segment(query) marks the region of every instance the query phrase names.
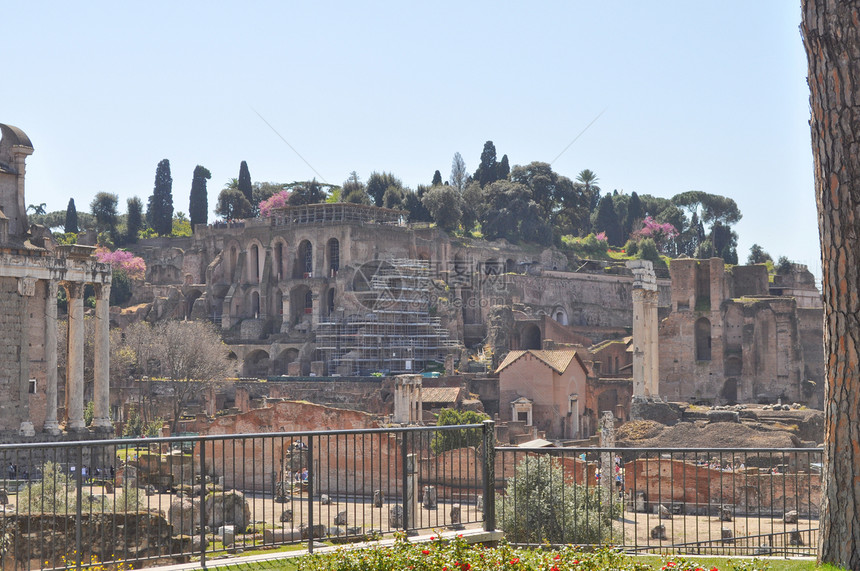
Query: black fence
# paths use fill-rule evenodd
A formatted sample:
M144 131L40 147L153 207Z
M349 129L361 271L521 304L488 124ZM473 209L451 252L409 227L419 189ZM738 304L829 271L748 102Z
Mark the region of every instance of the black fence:
M496 448L497 523L511 542L525 544L613 544L631 552L699 554L812 556L816 553L820 500L821 449L741 449L521 448Z
M368 540L402 532L408 534L454 529L503 529L510 542L525 544L612 544L633 552L753 555L813 555L817 543L821 449L715 449L543 448L493 447L494 425L488 421L476 425L130 439L36 444L0 445L0 563L3 569L84 568L125 562L137 567L197 560L204 566L215 556L271 549L291 544L312 550L322 544Z
M351 542L390 535L396 531L412 534L424 530L484 527L484 513L492 514L492 505L485 507L485 466L494 449L482 445L492 433L492 423L446 427L430 427L111 440L0 446L3 470L0 497L0 565L4 569L67 568L128 563L138 566L183 562L198 557L204 566L210 557L299 543L311 550L322 542Z

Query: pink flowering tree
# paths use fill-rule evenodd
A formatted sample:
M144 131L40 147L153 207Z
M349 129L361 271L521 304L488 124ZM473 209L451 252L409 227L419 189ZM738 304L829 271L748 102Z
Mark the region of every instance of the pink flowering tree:
M632 234L635 239L640 240L645 238L649 238L653 239L659 250L662 252L671 240L678 236L678 230L670 223L661 223L654 220L651 216L647 216L643 221L643 227Z
M291 192L286 190L282 190L274 194L269 198L260 202L259 209L261 217L270 217L273 209L281 208L287 205L291 194Z
M144 260L125 250L118 250L112 251L103 247L99 247L96 251L96 257L99 262L106 263L110 265L113 271L122 270L131 279L143 280L145 276L146 268Z

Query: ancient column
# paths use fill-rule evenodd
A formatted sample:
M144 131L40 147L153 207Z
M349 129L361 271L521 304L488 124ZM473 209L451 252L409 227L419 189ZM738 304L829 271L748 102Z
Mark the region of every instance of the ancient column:
M83 400L84 388L84 339L85 335L83 294L84 290L84 283L66 282L65 287L67 292L68 306L68 339L66 381L66 431L80 431L85 430L83 414L84 406Z
M656 278L651 261L643 260L627 261L627 267L631 269L634 275L633 286L633 397L646 397L657 396L658 381L657 377L657 323L657 291Z
M109 410L109 392L110 376L109 372L110 350L109 327L109 308L110 284L95 284L96 301L94 333L95 337L94 350L94 392L93 396L94 408L94 414L92 426L96 431L112 431Z
M46 378L46 413L43 431L52 434L59 434L60 430L57 415L58 396L57 377L57 299L58 287L57 282L47 279L46 285L45 326L45 356Z
M20 403L22 412L26 417L22 419L19 429L19 434L29 436L34 435L34 428L30 416L29 398L30 376L30 350L31 346L27 324L29 323L26 316L32 313L35 295L36 278L28 277L21 277L17 281L19 295L24 299L21 314L23 325L23 334L19 348L17 377L18 393L17 399Z

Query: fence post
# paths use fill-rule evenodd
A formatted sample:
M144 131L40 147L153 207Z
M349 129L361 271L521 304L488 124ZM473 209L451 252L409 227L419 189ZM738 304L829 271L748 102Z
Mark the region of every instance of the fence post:
M495 498L495 435L494 426L495 424L493 420L483 420L483 443L484 455L483 478L483 489L484 499L483 503L484 531L494 531L496 527Z
M409 526L408 527L409 515L409 465L407 455L408 450L407 443L407 432L404 430L401 434L401 484L402 488L401 493L402 517L402 526L406 535L408 536Z
M200 498L200 547L201 551L200 558L200 564L202 568L206 569L206 528L205 505L207 492L206 477L206 467L205 440L200 439L200 479L201 483Z

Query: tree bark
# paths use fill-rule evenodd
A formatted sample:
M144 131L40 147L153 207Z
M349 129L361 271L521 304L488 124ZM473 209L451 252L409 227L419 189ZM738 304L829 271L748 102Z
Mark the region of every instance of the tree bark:
M860 219L860 69L860 2L845 0L803 0L801 29L808 58L811 116L810 120L822 258L825 317L825 419L823 484L818 555L819 561L838 565L848 569L860 569L860 369Z

